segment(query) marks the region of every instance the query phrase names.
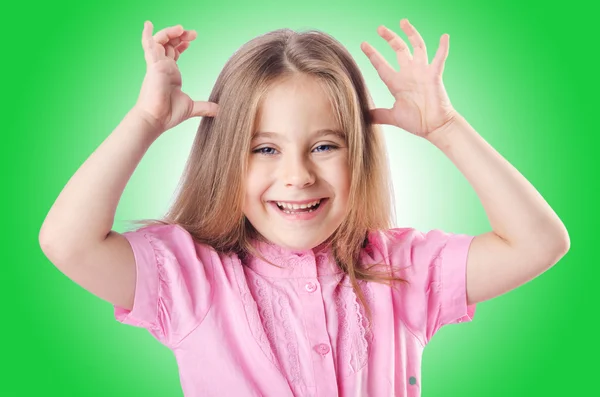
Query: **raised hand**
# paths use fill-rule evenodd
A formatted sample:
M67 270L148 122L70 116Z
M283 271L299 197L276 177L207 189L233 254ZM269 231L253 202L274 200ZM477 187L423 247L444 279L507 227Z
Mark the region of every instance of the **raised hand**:
M401 28L406 33L415 53L411 55L407 44L395 32L383 26L379 26L378 31L379 35L387 41L396 53L400 71L394 70L381 54L374 49L370 44L363 42L361 48L376 69L380 77L396 100L391 109L371 109L374 124L384 124L393 125L418 136L426 138L433 132L439 130L453 121L457 115L449 99L442 81L442 75L449 48L449 35L445 34L441 36L440 45L431 64L428 61L426 45L418 32L406 19L400 21Z
M176 63L180 56L197 36L195 30L186 30L180 25L169 27L159 31L153 36L153 24L146 20L142 35L142 44L147 67L140 94L134 108L162 132L174 127L190 117L207 116L216 116L218 109L218 105L212 102L194 101L181 90L182 84L181 74Z

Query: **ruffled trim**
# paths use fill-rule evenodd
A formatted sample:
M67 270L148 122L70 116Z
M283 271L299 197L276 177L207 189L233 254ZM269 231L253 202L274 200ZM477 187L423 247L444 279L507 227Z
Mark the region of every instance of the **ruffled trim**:
M281 368L273 353L271 346L263 327L260 319L258 306L254 300L247 284L243 268L243 266L232 263L232 266L244 308L244 310L249 327L253 336L257 342L260 348L268 359L273 363L278 370L282 373Z
M373 336L370 323L369 322L365 310L360 303L357 296L352 287L347 276L343 276L344 278L343 282L339 283L338 290L335 299L339 322L338 347L338 360L340 363L340 376L347 377L357 373L368 364ZM373 307L373 294L369 283L363 280L357 280L359 286L364 294L367 305L371 308Z

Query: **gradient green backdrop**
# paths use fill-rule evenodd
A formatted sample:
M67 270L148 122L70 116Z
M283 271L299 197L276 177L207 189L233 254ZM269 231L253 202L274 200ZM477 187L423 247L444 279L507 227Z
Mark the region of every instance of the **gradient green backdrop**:
M379 23L399 31L398 21L405 16L421 31L432 59L442 34L450 33L450 49L443 80L455 106L492 146L525 175L557 212L570 231L571 251L553 268L527 284L500 297L480 304L473 322L442 328L425 350L422 377L423 396L600 396L596 382L598 366L597 227L598 178L596 106L598 102L596 23L593 10L579 1L557 3L509 1L488 3L480 1L263 1L109 1L99 5L62 1L39 5L24 3L3 16L2 78L4 90L2 146L3 204L8 222L2 233L3 368L0 374L0 396L181 396L175 357L144 330L116 323L111 305L86 292L57 270L42 254L37 237L43 218L69 178L119 122L137 98L145 67L140 40L144 20L150 19L157 29L180 23L200 34L180 60L185 89L194 99L206 99L223 64L238 47L255 36L280 27L299 29L316 28L331 33L349 48L362 69L378 106L391 106L392 98L359 47L363 39L374 45L393 63L395 57L375 31ZM474 234L489 231L489 224L478 199L468 183L447 158L433 146L401 130L385 127L396 185L398 225ZM121 231L127 219L159 217L168 206L200 119L188 120L160 138L149 150L124 193L117 214L115 229Z

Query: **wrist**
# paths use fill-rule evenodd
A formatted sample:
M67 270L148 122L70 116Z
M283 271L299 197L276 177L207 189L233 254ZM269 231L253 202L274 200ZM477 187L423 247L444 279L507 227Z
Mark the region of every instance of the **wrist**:
M429 133L425 138L426 139L433 144L438 147L443 146L445 142L449 142L448 141L453 132L461 129L466 121L461 115L457 113L453 113L444 124Z
M129 111L128 115L144 126L144 131L147 131L149 135L157 137L161 135L165 130L161 123L153 117L146 111L136 106L135 106Z

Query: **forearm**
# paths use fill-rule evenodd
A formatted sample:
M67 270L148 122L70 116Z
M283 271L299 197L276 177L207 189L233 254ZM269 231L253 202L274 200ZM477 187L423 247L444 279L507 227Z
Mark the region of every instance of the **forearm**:
M117 206L127 183L146 151L159 134L154 125L151 124L133 108L115 129L78 169L65 186L48 213L40 231L40 242L44 248L51 249L55 252L69 252L75 249L82 249L102 241L112 229Z
M569 244L568 234L562 222L552 209L526 178L484 140L463 117L459 116L443 129L433 132L427 139L442 151L457 167L473 187L481 202L494 232L512 246L535 254L547 252L552 249L562 250L567 248Z

